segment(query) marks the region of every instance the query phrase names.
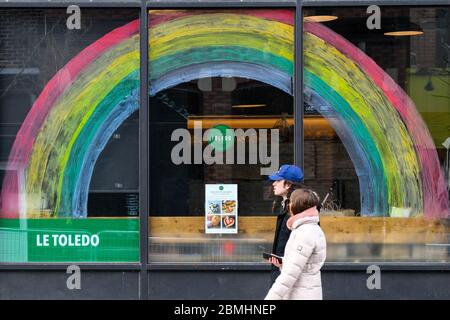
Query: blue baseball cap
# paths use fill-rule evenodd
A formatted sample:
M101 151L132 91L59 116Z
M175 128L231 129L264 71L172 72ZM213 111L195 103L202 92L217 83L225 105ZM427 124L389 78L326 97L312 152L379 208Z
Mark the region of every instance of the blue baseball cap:
M304 175L303 171L297 166L293 165L282 165L279 169L275 174L269 176L268 178L273 181L280 180L287 180L293 182L300 183Z

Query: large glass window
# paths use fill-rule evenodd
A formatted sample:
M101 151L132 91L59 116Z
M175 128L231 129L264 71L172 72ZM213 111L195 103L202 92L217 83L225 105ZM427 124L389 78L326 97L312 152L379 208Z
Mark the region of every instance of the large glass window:
M293 10L157 10L149 12L150 37L149 58L150 96L149 100L150 128L150 218L149 261L153 263L164 262L263 262L261 252L270 251L276 219L272 213L273 198L271 185L266 174L275 172L281 163L292 163L294 150L292 81L293 73Z
M424 261L449 262L449 201L450 93L450 7L375 7L374 11L367 13L367 7L325 8L308 8L304 10L305 148L305 182L324 196L331 185L335 185L334 191L321 212L321 223L328 239L328 261Z
M139 122L139 11L135 9L83 9L67 14L66 9L1 9L0 14L0 130L1 162L0 262L139 262L139 182L138 165L139 149L138 142Z

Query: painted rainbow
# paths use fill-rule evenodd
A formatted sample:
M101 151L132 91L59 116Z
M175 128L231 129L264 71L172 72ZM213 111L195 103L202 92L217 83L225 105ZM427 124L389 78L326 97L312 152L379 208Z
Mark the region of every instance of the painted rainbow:
M124 120L139 108L139 21L136 20L107 34L85 49L65 65L47 84L33 105L18 133L10 154L1 194L1 218L33 217L44 209L53 217L88 217L87 202L90 181L96 160L111 136ZM413 215L440 218L449 216L448 194L435 148L427 128L410 98L375 62L346 40L321 24L304 22L304 69L305 91L310 98L326 108L319 110L330 122L340 137L354 164L359 180L361 199L361 215L386 216L395 208L408 208ZM154 95L162 90L200 77L231 76L250 78L270 84L290 94L294 67L294 48L293 12L289 10L228 10L217 12L196 10L180 11L150 11L149 95Z

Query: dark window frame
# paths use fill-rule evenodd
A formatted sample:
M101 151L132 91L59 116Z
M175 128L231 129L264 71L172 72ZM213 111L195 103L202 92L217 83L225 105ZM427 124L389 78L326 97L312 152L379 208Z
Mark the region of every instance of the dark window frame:
M271 267L262 265L230 263L208 264L200 264L161 263L155 264L148 261L148 237L149 187L148 122L149 118L147 93L148 83L148 66L147 59L141 59L148 56L148 19L141 19L140 28L140 97L139 160L140 180L139 184L140 240L140 261L136 263L77 263L82 270L88 270L105 271L109 270L122 271L135 271L140 273L140 299L147 297L148 287L148 272L154 270L205 270L228 271L238 270L255 271L269 271ZM290 0L278 2L272 1L252 0L222 2L218 1L172 1L168 0L161 2L142 0L78 0L69 3L63 0L55 0L50 2L42 0L8 0L0 0L0 8L59 8L77 4L81 8L133 8L140 9L140 17L147 15L149 9L155 9L236 8L291 8L295 10L295 70L303 70L303 55L302 18L304 8L327 6L335 6L338 2L329 0L314 0L294 1ZM450 262L425 262L421 263L413 262L367 262L363 263L345 262L334 263L330 262L324 264L324 270L335 271L367 270L368 265L375 264L386 270L413 271L439 271L450 270ZM294 160L296 164L303 166L303 155L301 151L303 143L303 127L302 123L303 115L303 80L302 74L294 73L294 117L297 124L295 128L295 136L302 138L295 140ZM339 6L363 6L372 5L400 7L405 6L441 6L448 5L448 0L339 0ZM0 270L66 270L71 263L8 263L0 262Z

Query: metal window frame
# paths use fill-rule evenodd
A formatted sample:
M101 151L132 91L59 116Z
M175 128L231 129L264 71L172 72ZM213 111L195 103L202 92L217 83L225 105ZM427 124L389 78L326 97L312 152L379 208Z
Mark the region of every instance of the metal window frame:
M407 271L450 271L450 263L444 262L379 262L375 261L373 262L326 262L322 268L322 270L331 271L366 271L369 266L374 265L378 266L384 270ZM233 271L269 271L272 269L269 265L246 263L237 264L235 263L209 263L205 264L185 263L181 264L163 263L149 265L149 271Z
M301 2L296 8L295 13L294 38L294 84L293 88L294 108L294 163L301 168L304 168L304 128L303 119L304 115L303 100L303 72L304 66L303 43L303 7Z
M400 6L407 6L411 7L418 6L430 6L449 5L448 0L390 0L333 0L302 0L303 7L323 7L327 6L330 7L337 6L341 7L346 6L368 6L372 5L385 6L393 6L391 7Z
M70 5L77 5L81 7L106 8L107 7L133 8L159 8L163 9L184 8L230 8L255 7L253 8L276 7L284 8L289 7L307 7L340 6L366 6L370 5L389 6L430 6L449 5L448 0L305 0L269 1L257 0L253 1L249 0L214 1L176 0L172 1L168 0L161 1L149 0L85 0L76 0L72 1L68 0L0 0L0 8L6 7L27 8L51 8L66 7Z
M65 272L70 265L76 264L83 271L126 271L139 273L139 299L148 299L148 266L147 262L148 252L147 237L148 239L148 216L141 213L148 213L148 148L147 144L148 138L148 101L147 97L148 85L148 65L146 59L140 59L140 88L139 143L139 168L140 172L139 177L139 220L140 229L139 244L139 262L131 263L101 263L91 262L37 263L10 263L0 262L0 271L51 271L60 270ZM138 17L147 16L147 9L142 1L135 1L129 2L125 1L115 2L111 1L93 2L75 1L70 3L58 1L49 2L21 1L11 0L7 2L0 0L0 9L6 8L11 9L51 9L64 8L70 5L77 5L81 8L89 8L104 9L111 8L134 9L139 10ZM147 46L148 33L147 29L148 23L147 19L140 19L140 57L148 57L148 44Z
M139 294L140 299L147 299L148 295L148 248L149 230L148 226L149 222L149 160L149 121L148 72L148 16L146 7L141 6L140 13L140 90L139 127L139 188L140 192L139 197L140 241L140 261L141 267L139 280L140 284Z
M140 218L140 261L136 263L75 263L83 270L95 270L140 271L140 299L146 299L148 292L148 272L154 270L229 270L268 271L270 266L232 263L204 264L198 265L186 263L152 263L148 261L149 209L150 208L149 197L150 190L149 181L149 165L148 127L149 119L147 90L148 86L148 65L146 57L148 57L148 19L141 19L140 28L140 80L139 150L140 202L139 206ZM0 8L27 8L31 9L54 8L61 8L76 4L82 8L109 8L140 9L140 17L147 17L148 9L190 9L209 8L213 9L228 8L295 8L295 70L303 70L303 50L302 23L303 8L334 6L363 6L374 5L403 7L449 5L447 0L352 0L330 1L311 0L278 2L272 1L231 1L227 2L213 1L171 1L157 2L145 0L133 0L103 1L99 0L69 1L58 0L52 1L42 1L0 0ZM418 271L426 270L435 271L450 270L450 262L380 262L366 263L344 262L335 263L330 262L325 264L324 270L366 270L367 266L375 264L387 270ZM296 164L303 165L303 74L294 71L294 117L297 124L294 129L295 135L302 137L295 142L294 159ZM0 270L66 270L71 263L0 263Z
M62 8L67 7L71 5L76 5L82 8L125 8L123 9L132 8L142 8L142 1L138 0L107 1L103 1L95 0L91 2L88 0L82 1L78 0L67 2L59 0L47 1L44 0L40 1L31 1L27 0L23 1L19 0L0 0L0 8L25 8L34 9L41 8L39 9L52 8Z
M295 1L284 1L280 2L272 1L244 1L242 2L238 1L218 2L211 1L203 2L181 1L160 2L148 1L146 3L148 8L167 9L181 8L186 9L196 9L205 8L220 9L224 9L255 8L294 8L298 6L298 3Z

